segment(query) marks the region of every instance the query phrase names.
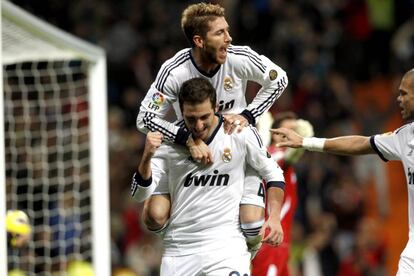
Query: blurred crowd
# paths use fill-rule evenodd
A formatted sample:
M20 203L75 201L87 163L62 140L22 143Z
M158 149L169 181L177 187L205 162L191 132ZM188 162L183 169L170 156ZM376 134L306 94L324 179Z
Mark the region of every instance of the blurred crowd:
M234 45L250 45L258 53L264 54L288 72L289 87L271 109L272 113L291 110L312 123L317 137L330 137L355 133L367 135L389 131L389 122L398 111L395 104L396 90L395 80L399 80L400 74L414 66L414 0L225 0L215 1L225 7ZM180 15L185 6L196 1L160 0L74 1L45 0L40 3L28 0L14 0L16 4L51 23L106 50L108 65L108 118L110 166L112 261L114 275L157 275L161 252L159 238L147 232L142 225L140 217L141 206L129 197L130 179L138 163L144 143L145 136L136 130L135 121L139 105L162 63L187 45L180 28ZM296 166L299 186L299 206L295 220L291 266L297 275L387 275L386 260L387 244L381 232L380 223L390 212L385 171L381 160L331 156L308 152ZM366 182L374 181L379 203L376 217L367 216L367 189ZM249 86L247 95L250 99L258 89L254 84Z

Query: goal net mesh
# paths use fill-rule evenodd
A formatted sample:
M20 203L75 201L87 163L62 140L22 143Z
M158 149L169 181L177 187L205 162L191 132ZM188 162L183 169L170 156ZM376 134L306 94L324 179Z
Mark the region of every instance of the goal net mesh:
M18 269L29 275L65 275L68 263L74 260L92 261L91 236L91 206L90 141L89 126L88 69L90 65L88 61L69 57L71 53L57 47L2 17L2 29L4 114L6 187L6 209L21 209L27 213L33 228L32 238L27 246L17 249L8 245L8 270Z

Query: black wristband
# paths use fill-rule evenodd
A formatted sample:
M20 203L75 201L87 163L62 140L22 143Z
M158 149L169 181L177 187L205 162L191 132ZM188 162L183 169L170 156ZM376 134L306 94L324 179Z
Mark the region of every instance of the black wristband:
M152 181L152 175L149 179L145 180L142 178L141 174L137 171L133 176L133 184L136 184L143 187L147 187L151 185Z
M279 188L283 190L285 190L285 183L282 181L270 181L272 182L267 182L266 185L266 189L270 189L268 188L273 187Z
M240 115L246 118L249 123L249 124L254 125L255 125L255 119L251 112L249 110L245 109L245 110L238 115Z

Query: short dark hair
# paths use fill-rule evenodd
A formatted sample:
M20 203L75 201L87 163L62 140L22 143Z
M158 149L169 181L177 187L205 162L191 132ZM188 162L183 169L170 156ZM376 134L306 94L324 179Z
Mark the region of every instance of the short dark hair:
M204 78L200 77L196 77L191 79L184 82L181 87L178 95L179 105L182 112L184 103L194 104L198 104L203 102L207 99L209 99L213 109L215 108L216 104L216 90L209 81Z
M274 120L272 126L272 128L279 128L282 121L289 119L294 120L298 118L296 114L294 112L290 111L286 111L284 112L280 112L275 115Z

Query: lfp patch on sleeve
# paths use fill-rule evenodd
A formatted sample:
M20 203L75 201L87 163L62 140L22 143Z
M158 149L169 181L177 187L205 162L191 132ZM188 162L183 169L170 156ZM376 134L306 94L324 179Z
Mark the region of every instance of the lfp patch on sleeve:
M165 96L160 92L156 92L152 95L151 100L148 105L148 108L154 111L155 111L159 110L162 105L164 104L165 100Z

